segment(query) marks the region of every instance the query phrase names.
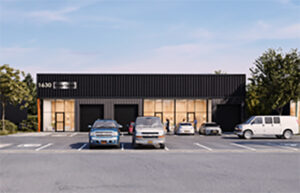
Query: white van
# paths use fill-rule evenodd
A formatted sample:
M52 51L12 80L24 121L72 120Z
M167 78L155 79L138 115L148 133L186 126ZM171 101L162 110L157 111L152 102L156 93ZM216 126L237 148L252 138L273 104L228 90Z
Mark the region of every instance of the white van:
M297 118L293 116L273 116L269 115L271 116L253 116L248 119L245 123L237 125L235 129L235 134L237 134L240 138L251 139L253 135L254 136L265 136L274 135L278 138L290 139L294 134L298 134L299 132L299 124Z

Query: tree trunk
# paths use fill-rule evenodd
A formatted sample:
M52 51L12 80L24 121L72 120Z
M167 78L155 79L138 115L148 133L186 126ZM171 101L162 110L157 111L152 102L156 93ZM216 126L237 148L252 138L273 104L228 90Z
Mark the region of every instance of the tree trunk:
M5 102L2 101L2 129L4 132L6 128L5 127Z
M277 111L279 115L282 115L283 111L283 107L279 108L277 108L276 112Z

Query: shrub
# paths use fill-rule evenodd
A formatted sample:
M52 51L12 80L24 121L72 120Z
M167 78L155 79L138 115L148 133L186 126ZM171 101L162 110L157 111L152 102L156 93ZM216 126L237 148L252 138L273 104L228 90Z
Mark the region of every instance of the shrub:
M0 122L0 128L1 134L5 135L8 134L16 133L17 131L17 126L15 124L8 120L5 120L5 131L3 131L2 120Z
M22 121L19 125L19 130L22 131L37 131L38 129L38 123L37 116L35 115L28 115L27 119Z

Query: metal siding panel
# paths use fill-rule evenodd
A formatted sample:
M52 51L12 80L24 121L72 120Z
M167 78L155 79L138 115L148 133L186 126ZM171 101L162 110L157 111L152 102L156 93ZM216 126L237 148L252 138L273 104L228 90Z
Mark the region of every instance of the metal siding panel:
M157 75L149 75L151 74L141 75L128 74L122 75L98 74L37 74L37 82L69 81L77 81L78 89L74 90L58 90L38 88L37 95L41 98L112 98L157 97L169 98L180 97L201 98L206 97L210 98L215 97L245 97L245 87L246 79L245 75L185 75L181 74Z

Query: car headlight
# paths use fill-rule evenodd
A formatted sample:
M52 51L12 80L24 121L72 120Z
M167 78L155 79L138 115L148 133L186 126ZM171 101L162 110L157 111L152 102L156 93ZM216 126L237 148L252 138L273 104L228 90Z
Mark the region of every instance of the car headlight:
M96 133L95 132L91 132L90 135L91 136L96 136Z
M112 135L114 136L118 136L118 132L113 132Z

